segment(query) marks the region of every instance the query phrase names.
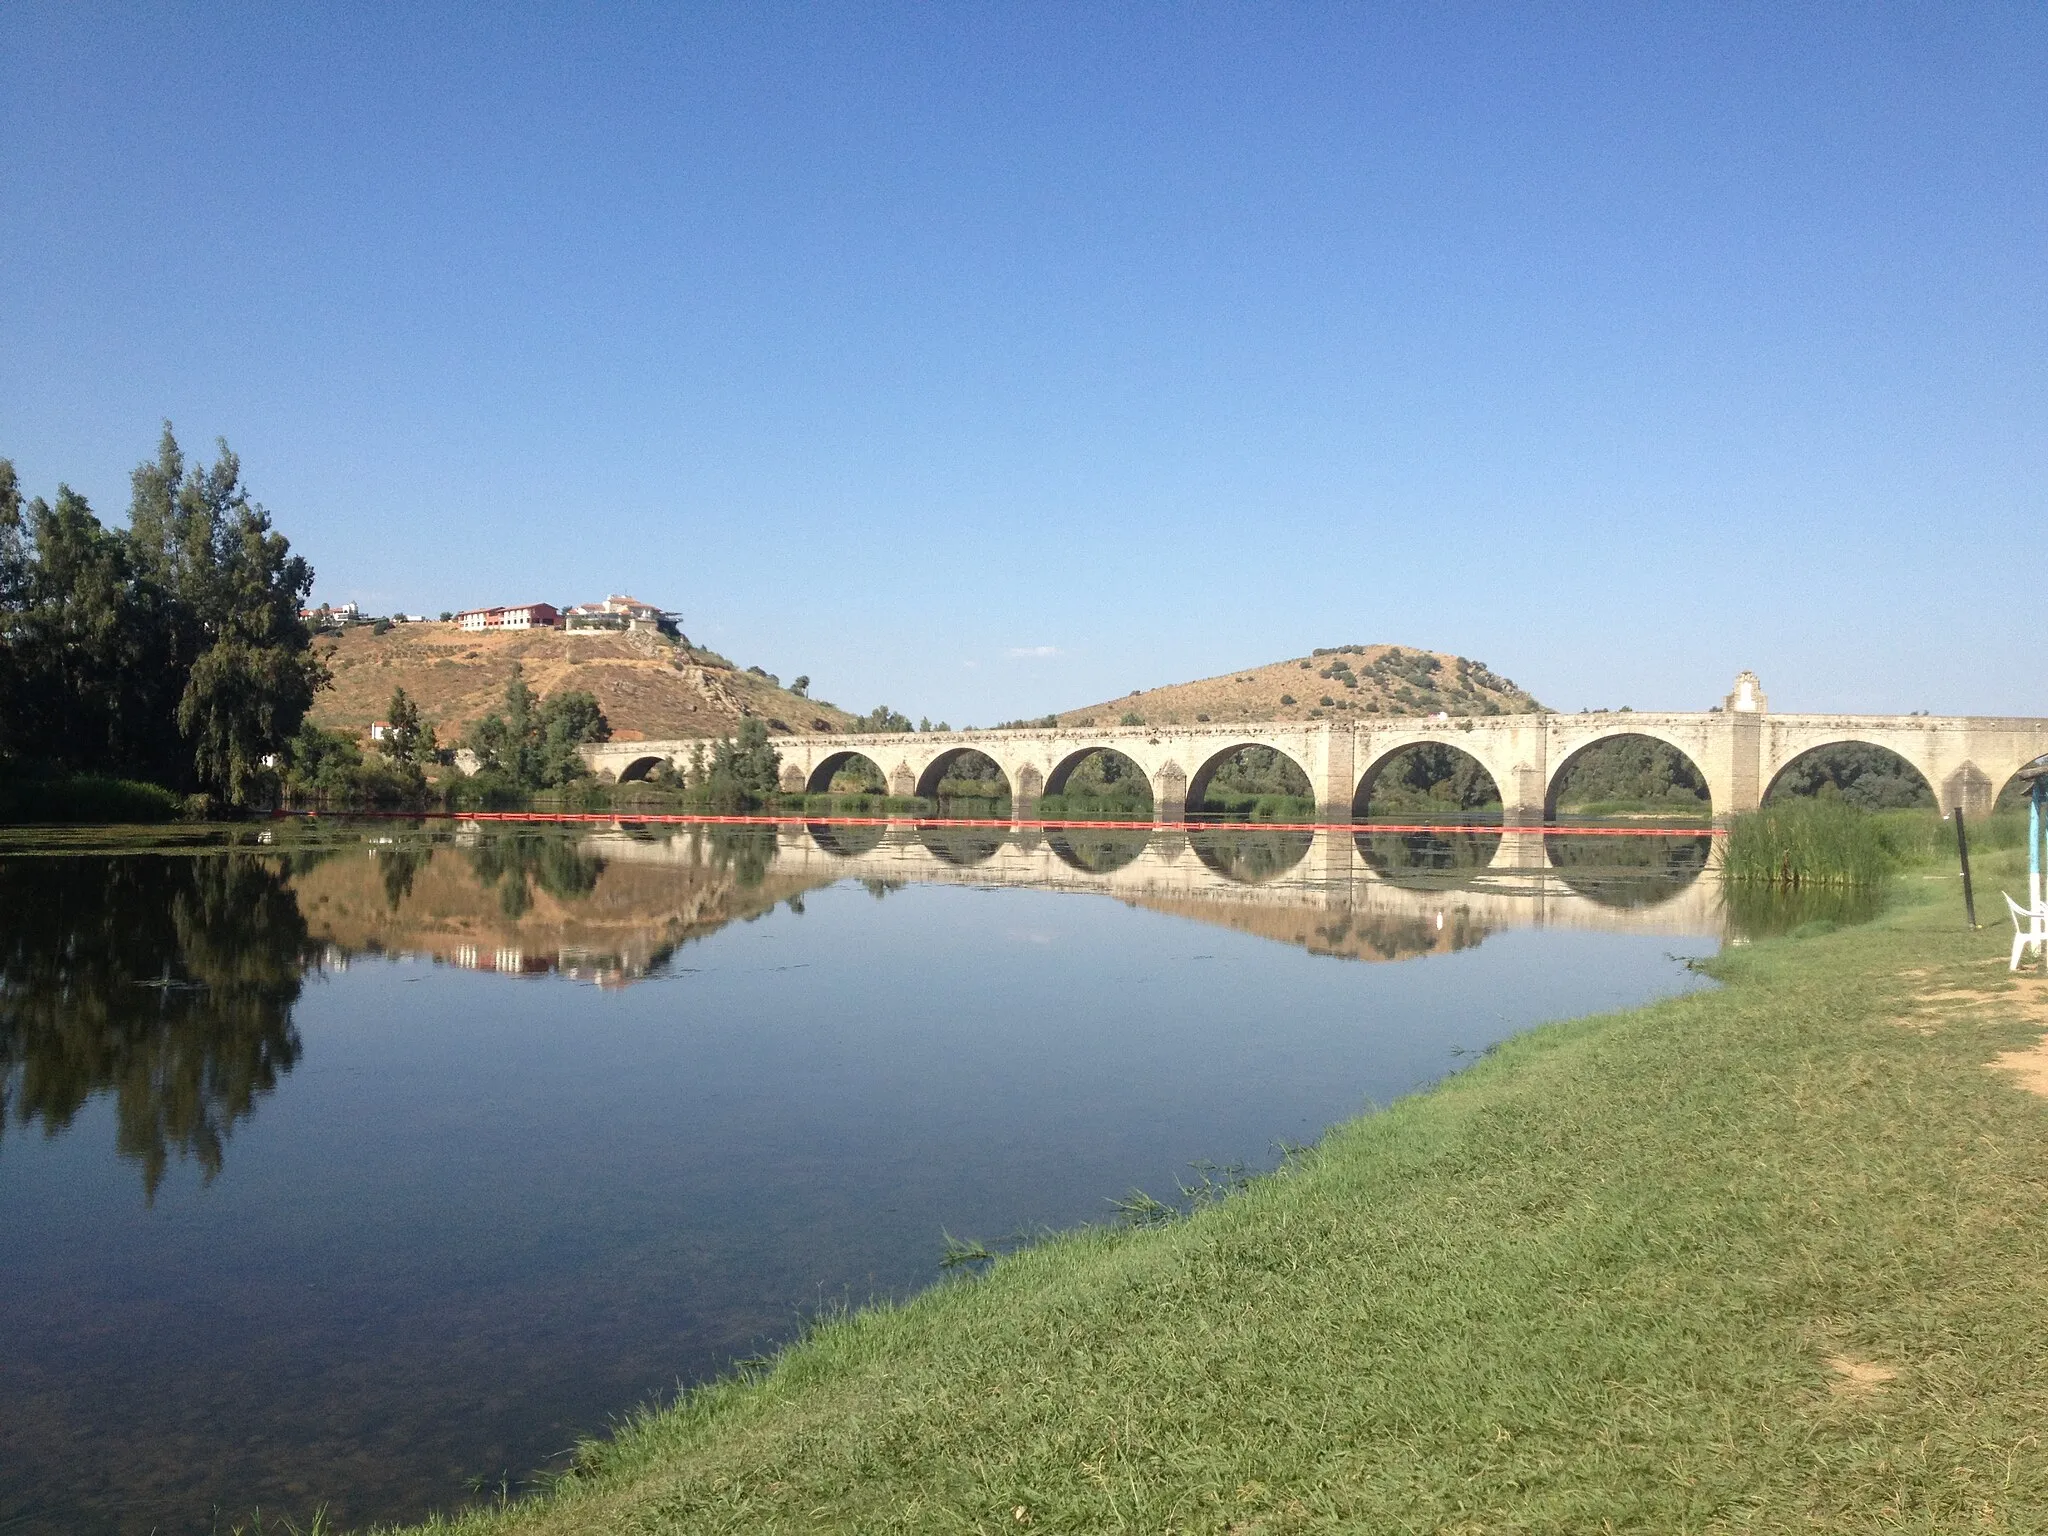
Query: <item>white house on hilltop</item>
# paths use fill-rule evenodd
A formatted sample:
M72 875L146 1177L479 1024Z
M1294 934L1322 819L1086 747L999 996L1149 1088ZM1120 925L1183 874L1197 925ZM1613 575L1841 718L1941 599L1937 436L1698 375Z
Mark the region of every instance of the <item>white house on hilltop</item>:
M360 617L358 604L352 601L341 605L323 604L317 608L300 608L299 614L300 619L316 628L337 627Z
M564 620L565 631L572 633L619 632L633 630L658 631L666 615L662 610L630 596L613 594L601 603L576 605L567 611Z

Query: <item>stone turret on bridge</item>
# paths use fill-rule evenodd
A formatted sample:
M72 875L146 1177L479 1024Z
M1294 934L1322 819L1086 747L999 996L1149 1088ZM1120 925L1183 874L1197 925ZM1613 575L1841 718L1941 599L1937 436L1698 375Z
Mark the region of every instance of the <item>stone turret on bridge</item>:
M1807 752L1826 746L1860 743L1892 750L1925 777L1945 815L1959 804L1969 815L1984 813L2017 768L2048 749L2048 719L1771 713L1756 674L1743 672L1722 707L1703 713L1536 714L1453 717L1393 717L1097 727L1059 726L942 732L793 735L773 739L782 761L784 791L824 793L838 771L856 757L878 768L893 795L932 797L961 753L976 751L995 761L1010 789L1013 816L1026 820L1042 795L1062 793L1073 770L1093 751L1109 749L1136 763L1151 787L1156 823L1181 822L1189 804L1200 805L1216 772L1247 745L1271 748L1297 765L1310 784L1320 821L1345 822L1362 815L1377 777L1399 751L1418 745L1444 745L1471 756L1493 777L1508 825L1538 825L1555 817L1558 791L1575 759L1592 746L1624 736L1646 737L1674 747L1696 765L1717 818L1756 808L1785 769ZM701 741L615 740L582 749L591 769L624 780L642 778L659 762L681 767Z

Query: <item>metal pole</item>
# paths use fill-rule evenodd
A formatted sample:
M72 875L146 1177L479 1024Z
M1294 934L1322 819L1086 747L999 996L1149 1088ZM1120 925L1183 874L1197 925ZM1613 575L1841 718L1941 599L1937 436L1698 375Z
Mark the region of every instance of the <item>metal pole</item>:
M1968 925L1973 932L1978 926L1974 910L1974 901L1964 814L1963 809L1959 803L1953 811Z
M2034 934L2041 935L2043 924L2041 913L2043 894L2041 855L2044 799L2048 799L2048 778L2036 778L2031 786L2029 821L2029 906L2033 915L2030 926Z

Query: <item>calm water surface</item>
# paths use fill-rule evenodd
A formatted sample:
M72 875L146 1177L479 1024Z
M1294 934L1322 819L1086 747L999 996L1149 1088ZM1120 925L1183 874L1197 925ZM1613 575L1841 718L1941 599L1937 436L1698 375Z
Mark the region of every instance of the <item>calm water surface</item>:
M1725 921L1704 838L1624 842L1511 834L1045 833L897 828L512 831L444 824L246 831L167 847L70 836L0 854L0 1531L210 1532L254 1511L355 1523L415 1516L527 1478L623 1411L772 1347L822 1306L908 1292L937 1279L944 1233L991 1240L1106 1218L1133 1187L1171 1199L1197 1163L1271 1167L1277 1147L1436 1080L1491 1043L1539 1021L1634 1003L1699 984L1680 962L1718 949Z

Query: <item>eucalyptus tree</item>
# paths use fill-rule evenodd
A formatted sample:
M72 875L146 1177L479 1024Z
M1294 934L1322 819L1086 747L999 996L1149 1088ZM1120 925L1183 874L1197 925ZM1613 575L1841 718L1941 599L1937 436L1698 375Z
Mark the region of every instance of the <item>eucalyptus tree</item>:
M239 459L222 439L214 465L187 464L167 421L154 459L133 472L129 536L139 577L165 596L164 665L182 678L175 711L176 726L190 748L197 782L231 804L243 804L262 773L262 758L278 751L295 733L328 674L313 653L301 611L311 593L313 572L241 484Z
M75 771L115 768L156 777L162 747L152 645L161 615L154 594L138 586L124 536L102 525L83 496L60 484L55 501L11 499L4 556L5 654L0 667L0 750L13 757Z

